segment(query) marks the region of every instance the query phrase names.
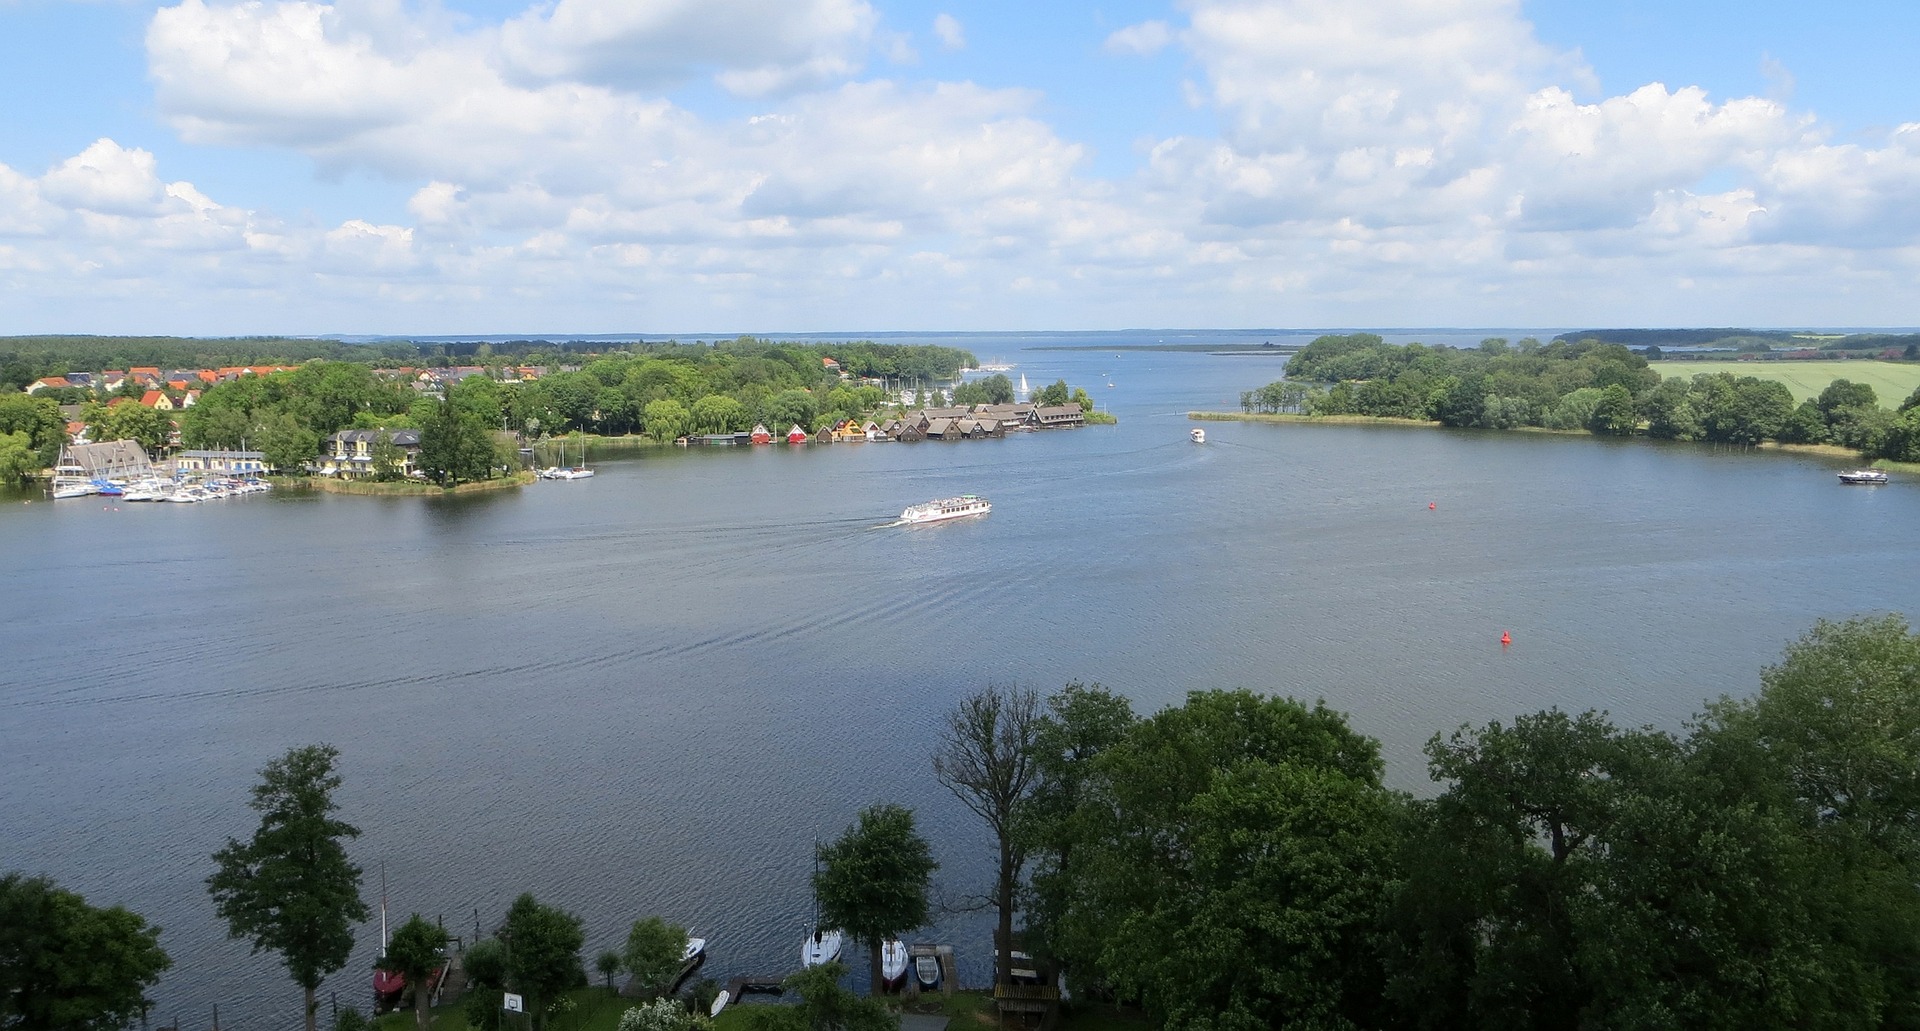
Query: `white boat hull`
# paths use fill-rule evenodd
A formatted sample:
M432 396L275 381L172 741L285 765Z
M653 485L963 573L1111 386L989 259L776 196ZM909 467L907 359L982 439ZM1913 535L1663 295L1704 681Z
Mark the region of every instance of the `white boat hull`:
M803 966L809 968L838 960L843 950L843 934L837 930L819 930L803 942L802 955Z

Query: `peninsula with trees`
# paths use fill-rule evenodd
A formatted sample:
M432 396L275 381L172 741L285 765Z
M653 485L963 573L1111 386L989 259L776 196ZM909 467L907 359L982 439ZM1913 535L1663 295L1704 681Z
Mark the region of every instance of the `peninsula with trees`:
M1738 445L1829 445L1895 463L1920 463L1920 385L1889 408L1870 385L1837 378L1816 395L1799 401L1780 380L1736 371L1704 371L1692 376L1666 376L1644 354L1622 343L1558 338L1553 341L1488 339L1477 348L1387 344L1378 335L1358 333L1321 336L1288 359L1284 379L1241 394L1241 413L1191 413L1195 419L1261 418L1305 421L1354 418L1505 430L1527 428Z

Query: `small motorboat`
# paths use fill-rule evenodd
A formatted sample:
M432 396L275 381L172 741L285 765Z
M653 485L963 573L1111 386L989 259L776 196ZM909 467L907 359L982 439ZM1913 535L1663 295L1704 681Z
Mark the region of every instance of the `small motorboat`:
M940 972L938 959L932 955L922 955L914 958L913 963L916 979L923 989L931 989L937 986L940 980Z
M1888 473L1875 469L1860 469L1839 473L1838 477L1841 483L1852 485L1883 485L1889 482Z
M692 961L704 955L707 945L707 939L698 937L689 937L683 956L683 963Z
M1199 427L1195 427L1190 430L1190 440L1196 444L1204 444L1206 440L1205 430Z
M904 943L898 938L889 938L883 942L881 950L881 967L882 981L888 988L897 989L904 981L908 968L908 951Z

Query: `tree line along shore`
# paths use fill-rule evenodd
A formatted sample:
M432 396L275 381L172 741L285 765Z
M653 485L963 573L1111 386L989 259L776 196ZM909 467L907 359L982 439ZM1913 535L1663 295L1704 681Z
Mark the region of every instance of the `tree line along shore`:
M1284 379L1241 394L1241 415L1380 420L1508 430L1528 428L1751 446L1765 444L1839 448L1869 461L1920 463L1920 386L1903 399L1881 399L1871 385L1837 377L1813 396L1797 402L1791 390L1777 379L1729 370L1664 376L1643 355L1619 343L1488 339L1475 349L1387 343L1371 333L1321 336L1289 358ZM1232 413L1193 413L1198 417L1232 418Z
M979 820L978 848L994 858L990 884L966 887L996 911L994 1001L1060 1003L1062 985L1080 1009L1132 1013L1147 1026L1181 1029L1634 1029L1909 1028L1920 1022L1920 639L1898 614L1818 623L1761 672L1754 696L1713 700L1679 732L1616 725L1605 713L1550 709L1433 735L1424 748L1434 793L1422 799L1385 787L1380 746L1323 704L1241 690L1200 692L1149 716L1101 685L1071 684L1045 698L1020 687L985 687L948 711L931 763L933 775ZM269 762L250 794L260 830L212 850L206 886L230 934L280 958L302 994L308 1031L316 1028L319 985L342 969L368 908L347 845L359 831L336 810L336 751L308 745ZM0 878L0 1021L52 1031L126 1027L169 962L158 930L121 906L96 908L43 875ZM934 857L908 809L881 801L860 811L840 839L819 847L813 883L824 927L839 928L869 952L927 922ZM519 996L530 1028L560 1027L586 977L581 919L524 894L510 907L501 944L474 943L464 956L471 1001L438 1015L441 1029L501 1027L504 992ZM648 916L594 962L604 978L626 969L654 1003L620 1027L694 1031L708 1022L664 976L686 931ZM750 1007L723 1015L726 1026L779 1031L897 1027L898 1004L852 998L832 965L788 981L803 1005ZM420 979L445 962L446 934L414 916L396 936L381 966ZM1040 986L1014 984L1021 965L1041 968Z
M276 470L299 471L319 457L329 437L344 430L419 431L417 465L439 486L494 479L518 469L520 446L557 435L640 436L659 443L698 434L744 433L756 425L817 431L896 409L1012 403L1014 386L1003 374L959 383L961 372L978 364L972 354L949 346L860 343L799 345L743 338L714 344L633 344L618 350L500 353L480 344L470 364L386 364L375 361L394 348L354 352L339 344L295 366L109 369L37 378L23 392L0 386L0 480L17 481L49 468L77 428L95 440L136 440L153 455L172 448L258 451ZM1034 392L1036 403L1092 407L1091 398L1061 381ZM391 446L376 464L385 480L401 479ZM5 365L37 372L53 362L44 356L38 365Z

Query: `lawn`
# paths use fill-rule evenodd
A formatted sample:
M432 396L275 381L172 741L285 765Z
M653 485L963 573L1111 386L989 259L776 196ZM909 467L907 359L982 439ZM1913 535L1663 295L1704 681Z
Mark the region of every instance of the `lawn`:
M1690 378L1696 374L1725 372L1784 383L1798 401L1814 398L1837 378L1871 385L1881 406L1891 409L1896 407L1920 386L1920 363L1867 360L1828 361L1687 361L1664 360L1651 363L1651 367L1667 378Z

